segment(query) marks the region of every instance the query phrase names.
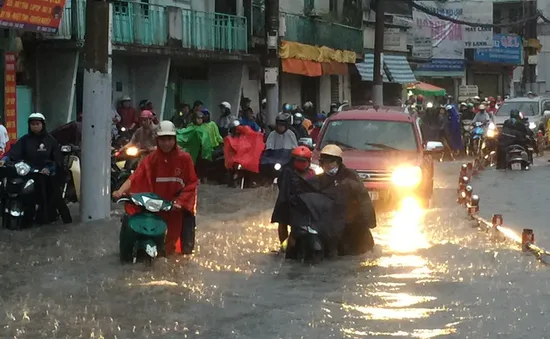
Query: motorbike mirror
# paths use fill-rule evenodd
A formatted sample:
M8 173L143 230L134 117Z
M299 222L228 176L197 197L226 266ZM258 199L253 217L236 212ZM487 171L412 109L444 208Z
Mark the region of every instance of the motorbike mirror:
M426 143L425 150L427 152L441 152L444 150L444 146L441 142L437 141L429 141Z
M304 137L299 139L298 144L301 145L305 146L309 148L313 148L314 144L313 143L313 139L311 138Z
M132 200L128 197L123 197L119 199L116 202L116 203L129 202Z

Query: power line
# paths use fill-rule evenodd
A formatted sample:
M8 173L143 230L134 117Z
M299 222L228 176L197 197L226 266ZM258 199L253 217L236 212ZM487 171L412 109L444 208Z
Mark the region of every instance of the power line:
M437 17L439 19L462 25L474 27L493 28L511 27L524 26L528 23L539 18L540 18L545 22L550 23L550 20L543 15L540 11L534 16L528 18L513 22L505 24L496 24L476 23L458 19L444 15L416 3L412 0L400 0L405 2L411 6L411 7L431 16Z

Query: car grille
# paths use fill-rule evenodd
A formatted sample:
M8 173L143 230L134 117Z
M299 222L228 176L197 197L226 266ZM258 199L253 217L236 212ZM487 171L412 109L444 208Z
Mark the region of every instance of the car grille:
M360 179L364 182L387 182L391 181L392 176L392 172L390 171L381 170L379 171L357 171L357 173Z

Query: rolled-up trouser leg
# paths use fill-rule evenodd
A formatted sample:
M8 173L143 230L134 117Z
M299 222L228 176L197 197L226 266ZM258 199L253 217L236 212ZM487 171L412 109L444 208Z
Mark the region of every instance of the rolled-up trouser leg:
M194 250L195 242L196 218L191 212L185 211L183 217L183 222L181 238L181 250L182 254L192 254Z

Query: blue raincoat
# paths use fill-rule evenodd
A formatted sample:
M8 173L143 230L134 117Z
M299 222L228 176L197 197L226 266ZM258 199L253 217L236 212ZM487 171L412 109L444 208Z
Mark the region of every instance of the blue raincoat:
M462 137L462 133L461 129L460 120L457 108L453 105L451 110L447 110L448 114L449 124L449 137L450 147L454 150L460 150L464 148Z

